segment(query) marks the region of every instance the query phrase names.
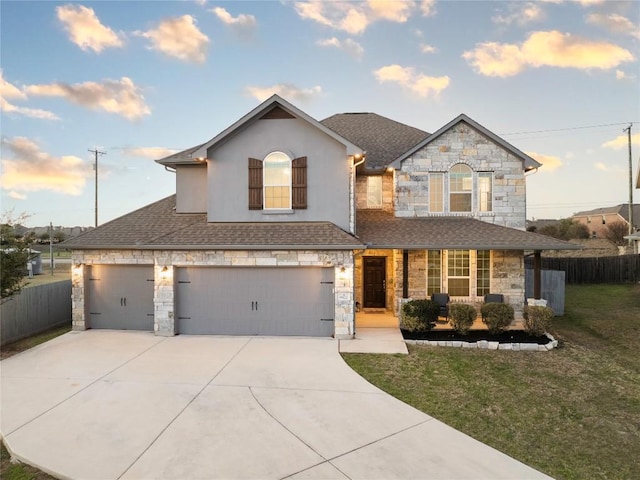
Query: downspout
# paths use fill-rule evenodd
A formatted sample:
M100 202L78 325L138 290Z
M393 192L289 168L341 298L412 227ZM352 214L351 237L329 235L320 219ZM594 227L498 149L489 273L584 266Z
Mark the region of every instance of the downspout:
M366 156L366 151L361 154L356 154L352 156L353 161L352 168L352 179L350 183L351 195L349 196L353 198L352 212L353 220L353 235L356 235L356 203L355 192L356 172L356 168L360 165L364 163Z

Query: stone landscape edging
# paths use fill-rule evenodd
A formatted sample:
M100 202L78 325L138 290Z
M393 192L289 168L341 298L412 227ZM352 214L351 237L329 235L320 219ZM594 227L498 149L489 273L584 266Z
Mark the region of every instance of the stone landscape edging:
M405 343L413 345L420 345L464 348L477 349L500 350L527 351L550 351L558 346L558 341L548 333L544 334L549 340L547 344L527 343L503 343L492 341L483 340L476 342L470 342L446 340L417 340L405 339Z

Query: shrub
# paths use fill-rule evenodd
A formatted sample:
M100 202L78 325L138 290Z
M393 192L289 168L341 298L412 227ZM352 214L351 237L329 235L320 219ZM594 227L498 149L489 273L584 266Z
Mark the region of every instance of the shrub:
M455 330L462 335L467 334L477 316L476 310L474 306L468 304L458 303L450 304L449 313L450 321Z
M510 324L514 318L514 310L511 305L503 303L487 303L482 305L481 310L482 320L487 326L490 333L495 334L502 333Z
M555 315L552 308L541 306L531 306L525 306L523 314L524 318L525 331L531 335L536 336L540 336L545 333Z
M417 300L412 300L404 304L402 308L402 324L404 329L416 332L420 332L429 331L436 322L438 317L439 307L435 302L425 299L421 299Z

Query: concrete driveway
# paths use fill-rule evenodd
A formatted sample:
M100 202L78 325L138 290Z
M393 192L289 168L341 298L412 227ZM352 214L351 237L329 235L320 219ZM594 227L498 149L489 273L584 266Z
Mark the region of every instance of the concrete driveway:
M148 333L91 330L70 333L0 363L2 373L0 430L13 455L59 477L79 479L204 479L223 478L292 479L529 478L550 478L410 407L366 382L345 364L338 353L338 342L330 339L192 336L158 337Z

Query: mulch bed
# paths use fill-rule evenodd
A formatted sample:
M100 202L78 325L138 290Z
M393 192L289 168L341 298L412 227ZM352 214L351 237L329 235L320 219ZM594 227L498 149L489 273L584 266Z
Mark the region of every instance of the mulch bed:
M453 330L434 330L418 333L406 330L401 330L404 339L417 340L444 341L461 341L473 343L483 340L494 342L507 343L535 343L541 345L547 344L550 340L546 335L539 336L532 336L521 330L510 330L497 335L493 335L484 330L475 330L471 331L466 335L461 335Z

